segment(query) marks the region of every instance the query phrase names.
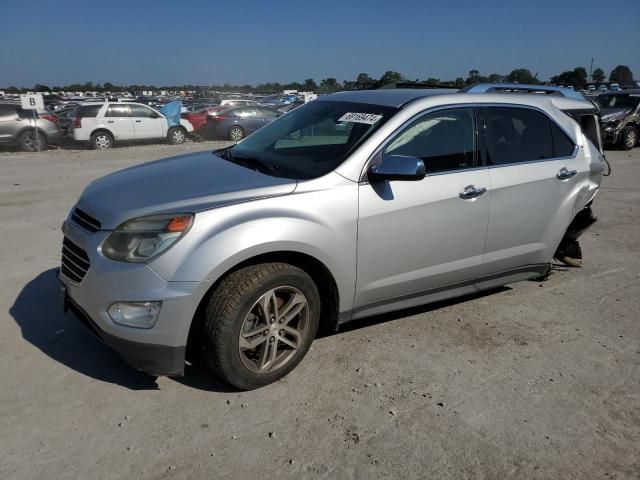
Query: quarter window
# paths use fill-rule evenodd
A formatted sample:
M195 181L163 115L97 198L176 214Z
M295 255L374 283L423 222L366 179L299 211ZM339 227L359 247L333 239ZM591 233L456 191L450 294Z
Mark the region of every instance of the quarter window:
M433 173L470 168L474 166L475 146L475 122L473 108L457 108L430 113L417 120L401 133L386 147L384 154L400 155L416 157L423 160L427 173Z
M489 107L487 111L486 125L487 133L487 144L489 156L489 164L494 165L501 165L554 158L553 145L550 122L547 116L534 110L521 108L505 107Z
M554 158L571 157L575 149L575 145L573 142L559 126L555 122L551 122L551 130L553 142L554 154Z

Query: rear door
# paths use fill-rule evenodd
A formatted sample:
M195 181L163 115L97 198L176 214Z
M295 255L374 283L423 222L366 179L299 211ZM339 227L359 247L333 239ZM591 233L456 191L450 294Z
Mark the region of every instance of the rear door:
M491 190L491 208L487 238L483 261L492 273L507 271L529 265L537 265L549 263L559 243L573 217L573 210L580 185L589 175L586 163L579 160L577 146L567 133L543 112L536 109L523 107L488 107L483 109Z
M134 139L134 131L133 122L130 113L129 106L126 104L109 104L105 113L105 119L104 117L105 126L113 133L116 140L130 140Z
M150 108L142 105L134 104L129 104L134 128L134 137L136 140L141 139L148 139L161 138L166 135L166 128L167 122L165 118Z
M247 134L251 133L259 129L263 125L263 121L254 107L244 107L236 110L235 113L236 116L241 117L239 123L244 129Z

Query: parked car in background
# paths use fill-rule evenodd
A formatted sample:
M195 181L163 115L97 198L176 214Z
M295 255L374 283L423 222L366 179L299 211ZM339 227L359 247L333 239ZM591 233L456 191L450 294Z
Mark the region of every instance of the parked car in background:
M601 114L601 127L604 143L608 145L614 145L626 150L634 148L639 143L640 125L640 89L634 89L630 90L624 90L602 94L595 98L595 103L599 106Z
M220 101L220 107L230 107L251 106L259 106L260 104L254 100L244 99L240 99L233 98L229 99L224 99Z
M273 109L265 107L243 106L245 107L235 107L221 110L214 116L209 116L207 126L208 133L212 136L237 141L258 130L283 114Z
M73 122L72 133L75 141L89 143L92 148L101 150L113 147L116 142L148 140L166 140L170 143L175 144L184 143L189 133L193 132L193 127L186 119L181 119L179 126L170 127L167 118L161 113L145 105L138 103L111 102L83 104L79 107Z
M204 108L197 111L181 113L181 117L190 122L193 127L194 132L199 133L200 130L206 127L209 115L208 114L208 109Z
M283 116L237 144L216 152L201 152L139 165L92 182L84 191L63 224L63 253L60 274L64 301L94 333L137 368L155 375L183 376L188 347L221 378L240 389L252 389L277 381L296 367L308 351L320 326L331 331L348 321L483 291L520 281L546 277L560 243L573 230L599 189L606 162L596 146L583 134L578 124L555 106L550 95L438 94L422 90L378 90L337 93L318 99Z
M16 145L24 151L31 152L47 149L47 145L59 145L63 139L62 132L58 123L58 116L46 110L37 113L34 126L33 110L23 110L18 102L0 102L0 145Z

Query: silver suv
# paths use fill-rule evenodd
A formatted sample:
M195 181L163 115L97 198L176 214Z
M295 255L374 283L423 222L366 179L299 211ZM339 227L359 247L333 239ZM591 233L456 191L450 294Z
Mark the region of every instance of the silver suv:
M545 276L558 246L599 190L605 159L575 121L556 107L552 96L485 94L447 94L416 90L380 90L333 94L299 107L231 147L220 151L190 154L137 166L107 176L89 185L63 224L64 240L60 278L66 307L71 308L96 334L136 368L157 375L183 375L187 346L224 380L243 390L271 383L289 373L304 357L319 327L334 329L349 320L481 291L517 281ZM565 102L584 102L560 97Z
M9 102L0 102L0 145L16 145L24 151L33 152L46 149L48 145L59 145L63 139L62 132L59 125L57 115L45 110L37 113L34 121L32 110L23 110L19 103Z

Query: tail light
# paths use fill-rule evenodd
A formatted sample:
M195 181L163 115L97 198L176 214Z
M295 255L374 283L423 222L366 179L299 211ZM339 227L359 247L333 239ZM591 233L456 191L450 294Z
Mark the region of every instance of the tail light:
M74 123L74 127L77 128L82 128L81 120L82 120L80 116L76 117L75 118Z
M54 123L58 123L58 116L53 114L43 114L45 115L40 115L40 118L50 121Z

